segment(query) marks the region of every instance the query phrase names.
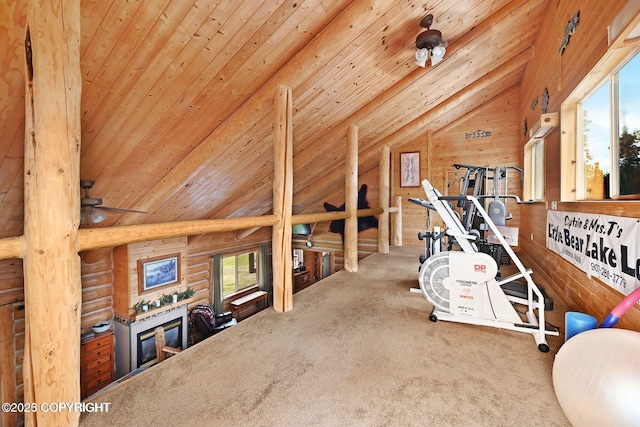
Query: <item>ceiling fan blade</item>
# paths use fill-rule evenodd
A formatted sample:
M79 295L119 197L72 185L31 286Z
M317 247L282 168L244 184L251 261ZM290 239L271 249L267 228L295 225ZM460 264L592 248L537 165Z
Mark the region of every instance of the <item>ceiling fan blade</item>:
M128 212L145 214L149 214L149 212L145 211L130 209L124 208L120 208L104 206L98 205L100 206L94 206L91 208L96 209L97 209L116 212Z

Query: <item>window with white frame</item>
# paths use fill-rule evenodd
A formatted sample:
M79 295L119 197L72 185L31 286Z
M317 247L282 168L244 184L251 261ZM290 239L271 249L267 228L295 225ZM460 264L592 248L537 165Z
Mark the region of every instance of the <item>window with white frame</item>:
M544 139L532 139L526 143L524 151L524 178L523 199L529 201L544 201Z
M576 172L575 185L575 200L594 200L640 198L640 78L640 55L636 49L616 64L607 64L610 70L607 75L591 88L584 88L586 94L576 104L575 113L575 168Z

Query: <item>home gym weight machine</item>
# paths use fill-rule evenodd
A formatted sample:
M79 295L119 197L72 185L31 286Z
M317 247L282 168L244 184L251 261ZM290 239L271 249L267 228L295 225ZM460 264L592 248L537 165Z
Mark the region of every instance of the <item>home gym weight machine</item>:
M540 290L531 277L532 271L525 268L477 197L472 195L442 196L427 179L422 184L428 200L415 199L411 201L432 210L436 210L447 226L446 230L438 235L432 234L428 237L433 241L441 240L444 235L455 239L462 251L451 250L431 253L431 247L427 251L426 258L420 269L419 280L421 292L434 307L429 319L433 321L442 320L488 326L532 334L539 350L543 352L549 352L546 335L559 335L556 328L547 329L544 319L545 315L544 299ZM487 253L479 252L476 243L478 238L477 233L470 233L461 222L459 215L449 205L449 201L463 201L472 203L474 209L482 218L510 259L517 267L519 272L503 279L498 276L498 266L496 260ZM522 278L526 280L526 297L508 295L501 286ZM527 307L526 316L527 322L521 319L513 304L520 304Z
M471 195L478 200L496 226L505 226L508 220L512 219L512 214L507 212L506 204L509 199L513 199L517 204L530 203L522 201L517 195L509 194L509 170L517 171L520 175L520 184L522 184L522 169L514 166L497 167L493 168L461 164L453 164L456 170L463 170L464 174L460 181L459 196ZM474 247L477 251L487 253L495 259L498 267L497 277L501 276L500 265L510 265L510 259L500 244L489 236L488 227L482 215L478 215L475 204L463 197L458 197L453 199L457 208L460 208L462 215L454 211L459 217L461 223L466 232L475 236ZM417 233L419 241L425 240L425 254L420 256L420 268L428 257L442 250L442 239L446 236L446 232L442 232L435 226L431 231ZM501 284L504 292L514 297L526 298L527 292L527 284L516 280ZM553 300L547 296L544 287L538 286L544 298L546 310L553 310ZM408 198L411 202L429 208L431 204L418 198ZM455 243L453 239L447 239L447 250L452 250ZM427 210L427 230L431 229L430 211ZM509 243L513 243L511 236L505 236L503 231L503 236ZM453 182L447 184L447 191L451 188ZM484 203L489 200L488 206ZM492 189L489 183L493 183Z

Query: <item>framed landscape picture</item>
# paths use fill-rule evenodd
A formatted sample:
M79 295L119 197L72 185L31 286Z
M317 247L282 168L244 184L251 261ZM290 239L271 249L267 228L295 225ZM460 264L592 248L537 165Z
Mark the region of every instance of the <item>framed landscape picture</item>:
M400 187L416 187L420 186L420 152L405 152L400 154Z
M157 288L180 282L180 254L178 253L173 255L141 260L138 260L139 292L142 293L150 291Z

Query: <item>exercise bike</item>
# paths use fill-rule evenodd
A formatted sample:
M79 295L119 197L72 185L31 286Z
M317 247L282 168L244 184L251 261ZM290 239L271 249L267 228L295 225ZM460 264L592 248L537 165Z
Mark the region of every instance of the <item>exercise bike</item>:
M444 251L433 254L426 258L420 269L419 278L420 289L426 298L434 307L429 319L434 322L441 320L487 326L532 334L540 352L549 352L549 346L546 340L546 335L559 336L557 328L546 329L543 296L531 277L532 271L525 268L487 212L477 198L471 195L462 196L443 196L425 179L422 184L428 200L415 199L414 203L419 200L421 205L435 209L447 226L446 234L457 242L462 251ZM504 278L498 277L498 266L495 259L486 253L478 252L477 247L474 243L478 236L468 232L460 221L459 216L450 208L448 201L470 201L477 212L481 215L499 243L518 269L518 273ZM525 278L527 287L526 297L519 297L505 294L500 285ZM523 321L512 304L520 304L528 307L525 315L527 320Z

